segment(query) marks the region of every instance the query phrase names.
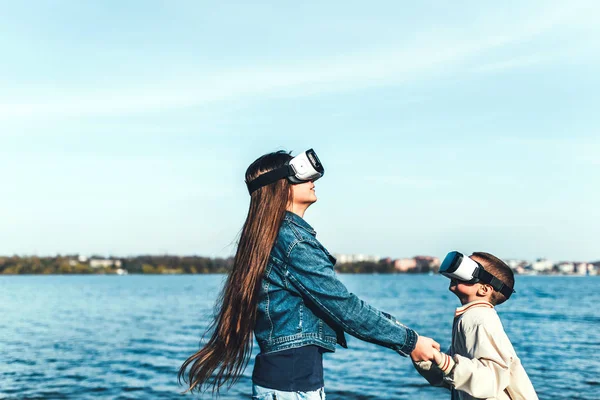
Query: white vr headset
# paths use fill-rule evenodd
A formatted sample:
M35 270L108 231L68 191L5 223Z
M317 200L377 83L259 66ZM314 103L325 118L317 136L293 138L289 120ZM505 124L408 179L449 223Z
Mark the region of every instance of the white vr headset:
M451 251L445 258L440 267L439 272L446 277L468 283L476 283L481 282L491 285L497 291L501 293L508 299L515 291L508 285L485 270L483 266L469 257L466 257L462 254L456 251Z
M323 166L313 149L309 149L293 158L285 165L263 174L251 181L246 183L250 194L262 187L278 181L280 179L287 178L290 182L295 184L310 181L315 181L324 175L324 170Z

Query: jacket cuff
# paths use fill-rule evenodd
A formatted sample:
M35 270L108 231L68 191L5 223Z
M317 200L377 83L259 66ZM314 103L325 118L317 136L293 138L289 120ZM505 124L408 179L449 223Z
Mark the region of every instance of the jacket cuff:
M442 361L439 363L437 365L442 372L443 372L445 376L450 374L455 365L455 361L448 355L444 353L440 353L442 354Z
M409 356L415 348L418 338L418 334L413 330L409 328L406 328L406 339L404 344L397 349L398 353L404 356Z

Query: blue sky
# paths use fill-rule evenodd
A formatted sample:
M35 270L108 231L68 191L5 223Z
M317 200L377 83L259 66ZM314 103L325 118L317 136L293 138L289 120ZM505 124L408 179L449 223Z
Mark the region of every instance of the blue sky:
M326 247L334 253L359 253L398 257L428 254L442 257L448 250L488 251L505 258L600 260L600 101L600 6L596 1L424 2L221 2L107 1L103 2L39 1L34 3L3 2L0 17L0 168L3 180L0 202L0 254L46 254L67 253L128 255L146 253L230 256L250 202L242 179L246 167L261 154L283 148L297 152L314 147L326 167L326 176L317 183L318 202L304 215Z

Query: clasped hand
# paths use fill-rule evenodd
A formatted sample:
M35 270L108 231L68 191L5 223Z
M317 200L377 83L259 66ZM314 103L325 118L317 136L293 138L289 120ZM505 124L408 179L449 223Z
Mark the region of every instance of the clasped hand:
M440 344L434 340L428 337L424 336L419 336L414 350L410 354L411 358L414 362L425 361L432 361L438 363L441 359L440 348Z

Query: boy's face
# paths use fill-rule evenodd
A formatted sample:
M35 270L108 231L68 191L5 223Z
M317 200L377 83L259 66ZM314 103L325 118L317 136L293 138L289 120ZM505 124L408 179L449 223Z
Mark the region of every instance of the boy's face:
M484 287L484 285L480 283L466 283L455 279L451 279L449 290L455 294L460 300L462 305L464 305L476 300L484 300L489 301L491 296L492 292L489 288Z
M493 289L489 284L475 283L466 283L462 281L454 279L451 279L449 290L455 294L460 299L462 306L476 300L485 300L489 302L493 293ZM480 263L484 260L480 260L474 257L470 257L475 261Z

